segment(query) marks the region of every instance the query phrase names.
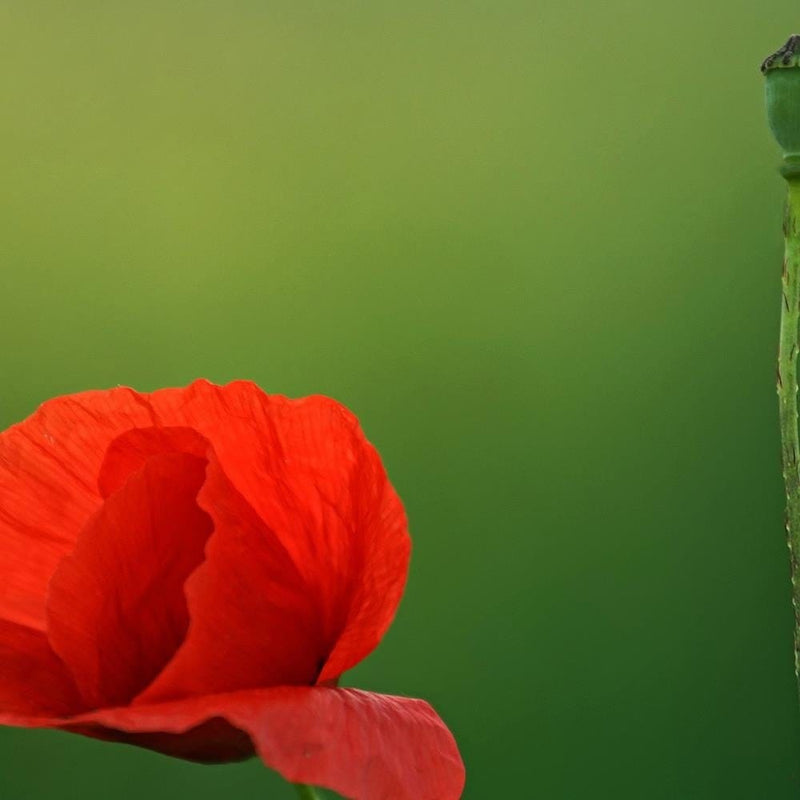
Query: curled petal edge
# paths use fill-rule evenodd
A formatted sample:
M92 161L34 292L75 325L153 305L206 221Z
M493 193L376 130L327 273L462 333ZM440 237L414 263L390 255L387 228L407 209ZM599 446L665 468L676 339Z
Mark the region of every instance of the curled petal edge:
M224 761L246 758L255 751L265 764L291 782L322 786L354 800L459 800L466 774L455 740L442 720L426 701L355 690L320 687L277 687L189 698L170 702L102 709L68 718L54 719L0 713L0 725L64 729L103 739L124 741L193 760ZM192 741L202 748L191 753ZM188 735L182 750L181 735Z

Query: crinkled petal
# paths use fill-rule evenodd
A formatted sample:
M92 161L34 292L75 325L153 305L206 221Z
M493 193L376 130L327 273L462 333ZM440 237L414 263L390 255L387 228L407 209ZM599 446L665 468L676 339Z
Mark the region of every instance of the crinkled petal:
M237 382L221 387L200 380L185 389L162 390L149 396L160 424L192 426L212 443L222 470L269 530L275 534L313 596L329 656L319 677L321 681L332 680L366 656L375 647L392 620L406 581L410 546L403 506L389 483L377 452L366 440L355 417L340 404L321 396L294 400L266 394L250 382Z
M127 703L153 680L183 641L190 621L183 589L184 582L203 560L205 544L212 530L212 520L197 506L196 497L205 477L205 461L183 453L166 453L152 457L117 490L83 529L73 552L61 562L50 584L48 607L48 636L55 651L69 668L86 704L89 708Z
M39 631L0 619L0 717L4 714L26 714L60 716L71 714L80 708L80 697L68 671L53 651L45 635Z
M314 683L325 660L326 650L311 593L282 544L227 479L214 455L210 452L205 482L198 496L198 503L213 518L214 532L206 548L206 560L187 581L185 589L191 620L188 636L171 662L136 702L145 703L180 697L286 684L307 685Z
M453 737L433 709L425 701L352 690L317 687L280 687L181 700L168 703L99 710L68 720L18 720L16 724L43 725L66 728L102 738L120 740L151 747L158 743L147 739L147 734L169 735L189 732L197 748L202 745L197 736L198 728L210 720L225 720L233 729L247 733L265 764L281 773L288 781L326 787L354 800L459 800L464 786L464 768ZM184 742L183 757L196 758L213 754L206 741L204 750L191 751ZM220 748L232 748L232 730L220 727ZM174 755L181 748L177 740L165 740Z
M326 787L355 800L457 800L461 795L464 783L464 767L451 733L429 704L421 700L348 690L317 688L283 690L261 708L246 703L228 717L235 725L249 732L263 761L292 782Z
M54 399L45 403L30 418L0 434L0 618L42 631L45 627L45 600L47 585L60 559L71 550L83 525L100 506L102 499L97 488L97 475L109 442L125 430L136 426L153 424L152 413L146 400L130 389L115 389L108 391L93 391Z
M123 486L131 474L143 468L148 460L155 456L174 452L187 454L205 460L209 451L209 442L195 430L185 427L159 427L149 426L129 430L114 439L106 450L97 481L98 488L105 499Z
M311 650L316 658L329 658L318 672L320 682L330 681L372 651L391 621L405 583L410 547L402 505L388 482L377 454L365 439L355 418L339 404L322 396L296 400L266 395L252 383L238 382L221 388L201 380L184 389L168 389L144 397L128 389L84 393L48 401L34 416L0 435L0 608L0 618L44 631L46 589L60 560L72 551L81 529L132 470L153 455L148 436L144 452L130 446L142 429L181 428L193 448L204 436L218 453L220 469L238 494L235 502L254 511L241 536L253 538L255 529L268 531L285 555L286 575L297 573L307 589L301 617L307 619L306 607L313 607L313 622L304 622L301 629L315 627L314 642L299 659L305 664ZM264 681L295 682L286 670L309 674L283 662L261 673ZM296 592L293 578L277 592L278 604L302 606L286 602L285 591ZM256 591L240 610L242 616L265 598ZM208 571L204 576L205 587L221 585ZM208 640L221 623L211 620L205 635ZM236 517L239 509L220 511L220 516ZM174 448L174 430L163 449ZM121 455L113 450L127 436ZM207 587L205 605L211 607L211 592ZM197 587L192 595L198 599L204 593ZM264 650L255 662L264 665Z

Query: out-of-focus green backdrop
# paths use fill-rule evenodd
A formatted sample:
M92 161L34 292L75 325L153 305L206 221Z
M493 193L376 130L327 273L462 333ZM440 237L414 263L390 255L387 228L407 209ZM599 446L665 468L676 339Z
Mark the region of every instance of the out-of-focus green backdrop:
M374 656L347 676L350 685L429 698L453 729L468 767L466 798L608 798L631 800L789 799L800 795L800 718L792 674L790 606L778 450L774 367L779 306L781 187L777 151L765 129L759 61L800 26L797 3L681 0L666 3L493 0L138 2L21 0L0 4L0 424L15 423L51 395L123 383L148 390L205 376L220 383L240 376L287 395L326 392L352 407L380 451L410 514L415 551L408 591L394 626ZM1 729L0 796L5 800L49 798L290 798L291 790L257 763L207 768L64 734Z

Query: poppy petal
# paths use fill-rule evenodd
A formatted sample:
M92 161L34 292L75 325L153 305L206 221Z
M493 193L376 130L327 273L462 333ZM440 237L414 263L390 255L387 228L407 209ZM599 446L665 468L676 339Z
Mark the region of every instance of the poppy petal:
M464 786L464 768L453 737L435 711L423 700L381 695L357 690L316 687L282 687L186 699L167 703L100 710L67 720L17 720L15 724L60 727L98 737L158 748L159 735L173 754L195 759L216 760L206 744L197 740L198 729L210 720L225 720L233 729L220 727L220 748L233 749L233 730L246 732L264 763L292 782L326 787L355 800L459 800ZM178 739L169 740L169 734L189 733L189 738L181 744ZM205 748L194 752L188 747L192 741ZM148 740L146 734L157 734L157 738Z
M205 460L209 451L209 442L193 429L184 427L156 427L135 428L125 432L112 441L106 450L97 481L99 490L105 499L123 486L131 474L141 469L151 457L172 452L184 453Z
M60 729L105 741L128 744L158 752L165 755L205 764L218 764L245 760L255 755L255 750L250 736L221 717L212 717L180 733L174 733L157 730L118 730L91 722L75 723L59 725Z
M205 476L205 461L184 453L168 453L152 457L115 492L83 529L72 554L63 559L50 584L48 607L48 635L53 648L70 669L88 708L126 703L153 680L184 639L189 621L183 587L186 578L202 562L205 543L213 528L210 518L198 506L195 498Z
M52 650L44 633L0 619L0 663L2 667L0 682L0 713L31 714L61 716L73 713L81 707L79 695L68 671Z
M72 548L85 522L99 507L102 501L96 485L98 471L109 442L127 428L153 424L152 413L146 400L132 390L121 388L103 392L94 391L53 399L43 404L31 417L0 434L0 547L3 557L0 561L0 617L40 631L45 630L45 600L47 585L58 563Z
M317 687L308 689L285 689L260 708L247 704L226 716L233 724L249 732L263 761L290 781L325 787L356 800L457 800L461 795L464 783L464 767L452 734L429 704L421 700L389 696L349 689L328 689Z
M357 420L347 409L327 397L315 396L293 401L279 395L267 395L253 383L239 381L220 387L200 380L185 389L160 390L149 397L161 424L191 426L212 443L224 474L280 542L314 596L329 657L319 677L320 681L335 680L341 673L365 657L377 645L395 614L406 580L410 546L403 506L389 483L377 452L364 437Z
M188 635L173 659L155 681L135 702L140 703L158 702L180 697L286 684L309 685L315 681L326 655L312 595L279 540L229 482L212 452L209 459L205 482L196 501L213 519L214 531L207 545L205 561L186 582L185 590L191 621Z

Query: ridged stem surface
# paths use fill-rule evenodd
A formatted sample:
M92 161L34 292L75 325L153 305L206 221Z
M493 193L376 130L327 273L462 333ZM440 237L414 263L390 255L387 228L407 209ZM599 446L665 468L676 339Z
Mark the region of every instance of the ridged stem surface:
M782 304L777 382L779 400L783 474L786 493L786 526L791 566L792 596L795 620L794 652L795 658L795 670L800 691L800 573L800 465L800 440L798 434L798 395L797 362L800 347L798 340L800 317L800 180L789 180L784 220L785 251L782 275Z

